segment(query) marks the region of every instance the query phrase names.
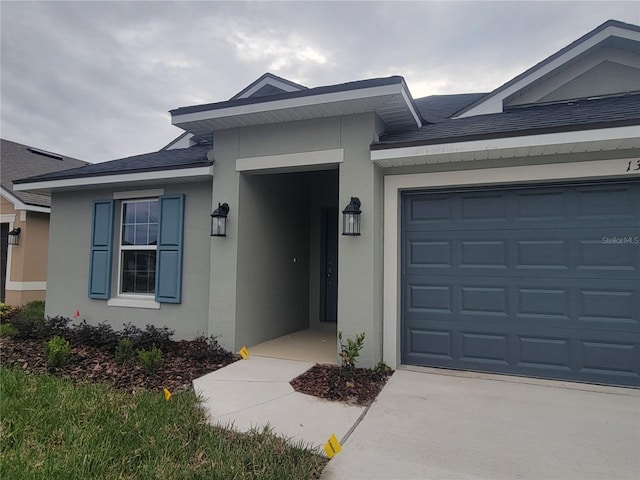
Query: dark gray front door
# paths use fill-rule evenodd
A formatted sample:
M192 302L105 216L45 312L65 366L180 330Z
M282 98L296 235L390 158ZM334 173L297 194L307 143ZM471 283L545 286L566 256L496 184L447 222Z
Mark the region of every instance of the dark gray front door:
M335 208L322 209L321 248L321 260L322 264L321 273L321 321L330 322L337 322L338 268L338 210Z
M404 193L402 207L402 363L626 385L640 385L640 182L609 183L484 190Z
M5 301L6 275L7 263L8 245L8 241L9 223L1 223L0 226L0 301L4 303Z

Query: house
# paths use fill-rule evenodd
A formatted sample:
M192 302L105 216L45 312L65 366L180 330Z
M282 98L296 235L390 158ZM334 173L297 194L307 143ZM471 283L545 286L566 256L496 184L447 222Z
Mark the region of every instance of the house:
M0 256L0 301L12 305L19 306L34 300L44 300L46 287L49 218L50 210L50 195L23 191L13 191L13 181L25 177L85 166L87 162L2 139L0 157Z
M53 200L49 277L58 279L48 290L47 314L69 314L78 308L87 321L166 325L185 338L200 333L218 335L223 345L234 350L306 328L341 330L347 338L366 332L360 364L417 365L623 385L640 384L640 27L610 20L488 94L438 95L414 100L403 78L395 76L310 88L267 73L226 101L171 110L172 123L186 132L161 151L19 181L17 190L50 193Z

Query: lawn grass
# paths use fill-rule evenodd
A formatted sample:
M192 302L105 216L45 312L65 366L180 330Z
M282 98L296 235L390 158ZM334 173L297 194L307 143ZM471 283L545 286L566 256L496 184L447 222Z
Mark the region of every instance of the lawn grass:
M70 382L47 375L27 375L20 371L1 367L0 372L0 478L15 479L178 479L306 479L317 478L326 461L300 446L293 446L265 431L242 434L208 426L194 392L182 392L166 402L162 392L143 391L133 394L102 385L86 384L75 385Z

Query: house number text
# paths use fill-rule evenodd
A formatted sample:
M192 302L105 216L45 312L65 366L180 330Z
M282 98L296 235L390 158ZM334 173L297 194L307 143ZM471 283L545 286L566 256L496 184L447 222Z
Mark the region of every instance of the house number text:
M640 171L640 160L636 160L635 163L635 165L633 165L633 161L629 161L628 164L628 168L627 166L626 172L633 171ZM634 167L636 168L631 168Z

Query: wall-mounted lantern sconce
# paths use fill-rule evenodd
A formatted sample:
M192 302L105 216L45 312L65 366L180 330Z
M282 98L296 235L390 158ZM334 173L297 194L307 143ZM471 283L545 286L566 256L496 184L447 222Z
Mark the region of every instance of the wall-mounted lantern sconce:
M361 211L360 209L361 203L358 197L351 197L350 203L345 208L343 211L343 235L352 236L360 236L360 219Z
M18 245L19 243L19 237L21 233L21 228L18 227L8 232L8 244L11 245Z
M224 237L226 236L226 225L227 217L229 210L229 205L226 203L219 204L217 208L212 212L211 217L211 236Z

